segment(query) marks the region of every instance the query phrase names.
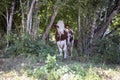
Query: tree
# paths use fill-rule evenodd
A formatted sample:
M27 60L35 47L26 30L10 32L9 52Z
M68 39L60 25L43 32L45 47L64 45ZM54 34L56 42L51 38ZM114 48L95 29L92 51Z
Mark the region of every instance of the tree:
M118 14L119 10L119 0L111 1L108 2L107 0L106 2L101 0L101 1L92 0L92 1L87 0L85 1L82 0L78 2L78 4L81 5L77 8L81 10L78 10L78 31L79 29L78 33L80 37L79 39L79 43L81 44L79 44L81 52L84 53L92 54L96 43L98 40L102 38L105 32L109 27L109 25L113 18ZM113 6L109 8L108 9L108 4L110 4L109 7L110 5ZM112 8L114 6L114 9ZM81 48L82 46L82 50Z
M43 40L46 40L48 36L49 33L54 21L56 16L58 12L58 7L56 5L54 8L53 14L51 18L51 20L48 26L47 27L47 28L45 32L42 37Z
M66 2L63 0L64 1L58 0L54 3L56 4L53 4L53 12L51 17L50 22L47 27L44 33L43 32L42 40L44 40L44 42L47 38L49 34L51 28L56 17L59 10L59 9L63 7L64 4L65 6Z

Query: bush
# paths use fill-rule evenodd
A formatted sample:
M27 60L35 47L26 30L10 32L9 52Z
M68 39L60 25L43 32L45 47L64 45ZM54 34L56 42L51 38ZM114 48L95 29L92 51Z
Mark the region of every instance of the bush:
M10 57L11 55L15 56L23 54L25 55L34 54L41 58L45 58L48 54L53 55L55 54L57 49L54 47L53 49L53 47L46 44L40 39L39 38L35 40L32 40L28 35L24 35L21 37L17 37L15 34L10 36L11 38L11 36L13 37L9 40L11 43L11 45L7 48L6 55L5 56L9 55Z
M51 56L48 54L46 62L46 66L48 70L49 71L57 66L56 59L56 57L55 56Z
M44 65L38 68L33 70L29 69L28 71L30 71L27 73L31 73L29 75L34 77L35 78L39 80L103 80L102 77L100 77L97 73L97 69L89 64L87 65L83 65L79 63L74 63L66 65L63 65L57 64L58 65L60 66L56 66L56 64L56 62L54 56L49 56L48 55L49 59L47 57L47 61L49 61ZM48 67L52 67L52 68L48 68ZM51 65L52 62L52 66Z
M7 40L6 42L5 35L1 37L0 38L0 56L4 53L6 46Z
M119 59L120 56L119 45L120 47L119 43L119 39L120 41L119 36L115 36L117 35L109 37L104 38L101 40L99 42L97 46L99 48L97 49L99 52L99 54L94 55L97 57L96 60L100 60L101 62L110 63L116 64L120 64L120 57ZM99 59L100 58L102 59Z

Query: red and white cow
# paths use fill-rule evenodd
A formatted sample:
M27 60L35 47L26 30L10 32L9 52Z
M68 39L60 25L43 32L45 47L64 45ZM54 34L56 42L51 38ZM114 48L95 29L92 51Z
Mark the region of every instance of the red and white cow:
M69 25L65 25L63 21L61 20L60 19L57 23L57 24L54 25L54 26L56 30L55 37L57 44L60 54L61 57L62 55L64 59L66 59L68 55L72 56L73 47L74 41L74 36L73 29L72 31L69 27Z

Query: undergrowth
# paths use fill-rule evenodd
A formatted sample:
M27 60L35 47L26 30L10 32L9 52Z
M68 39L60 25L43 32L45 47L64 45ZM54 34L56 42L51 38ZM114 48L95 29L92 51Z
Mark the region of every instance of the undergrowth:
M24 73L26 78L27 76L29 79L27 80L106 80L110 79L110 80L114 79L113 73L120 73L120 71L116 72L119 69L115 70L114 68L109 68L111 67L104 68L104 64L103 67L101 64L105 63L102 61L114 60L112 61L117 60L111 54L110 56L111 52L113 54L111 50L110 50L112 43L111 41L107 41L107 43L104 43L100 45L98 46L104 46L102 45L106 44L110 46L106 46L104 50L103 47L100 47L99 50L104 52L105 49L106 53L107 54L103 54L104 56L104 57L99 54L95 55L92 59L85 55L77 57L79 59L74 59L77 61L71 60L67 60L64 62L62 62L59 58L58 60L58 56L56 56L58 53L56 44L54 42L50 42L50 44L46 44L39 38L35 39L37 40L32 40L29 36L25 35L24 35L20 37L16 37L18 36L14 34L14 35L9 37L9 45L7 48L5 55L6 56L10 57L13 56L18 59L19 54L20 55L23 55L25 59L21 58L18 61L20 60L20 64L19 62L18 64L16 59L15 59L16 61L9 61L11 62L9 66L8 64L10 63L5 64L8 65L5 67L8 67L12 65L12 62L15 63L11 70L7 75L11 75L11 76L15 75L19 76L18 75L15 70L15 72L14 73L15 68L14 66L20 67L21 65L22 67L22 73ZM22 80L18 77L14 76L14 79L12 80ZM76 51L73 52L75 52L74 57L78 56L76 53ZM4 75L2 74L3 76L0 76L1 77L5 80ZM113 48L116 48L116 46L114 47L113 45ZM24 60L22 62L21 59L23 59ZM98 64L99 62L100 64L100 65ZM115 54L114 56L116 56ZM120 79L118 76L119 79L118 80ZM116 53L117 55L117 52ZM1 75L1 72L0 74Z
M54 56L52 56L48 55L44 65L39 67L35 69L26 68L28 75L38 79L39 80L102 80L103 78L98 75L97 72L96 68L95 68L91 65L81 65L81 63L73 62L75 63L70 62L69 61L67 65L65 64L68 62L63 63L60 63L56 61L56 57Z
M46 43L39 38L41 37L39 37L35 40L31 39L30 36L26 35L22 35L21 37L17 37L17 35L13 34L15 35L11 35L9 38L9 46L6 50L5 57L13 56L17 56L22 54L25 55L29 56L30 55L36 55L37 57L45 59L48 54L53 55L55 55L57 51L57 49L56 45L52 42L51 41L52 46L47 45L49 44L44 44Z

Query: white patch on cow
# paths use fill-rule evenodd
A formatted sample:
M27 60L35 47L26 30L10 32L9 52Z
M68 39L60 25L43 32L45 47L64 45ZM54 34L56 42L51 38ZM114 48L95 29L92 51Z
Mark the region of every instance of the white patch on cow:
M58 48L60 53L60 56L62 56L62 52L63 54L62 49L64 52L64 58L67 58L67 49L66 40L61 40L63 41L57 41Z
M64 31L65 27L63 26L65 26L63 21L61 20L59 20L57 24L58 27L59 25L59 28L57 28L59 34L64 34Z

